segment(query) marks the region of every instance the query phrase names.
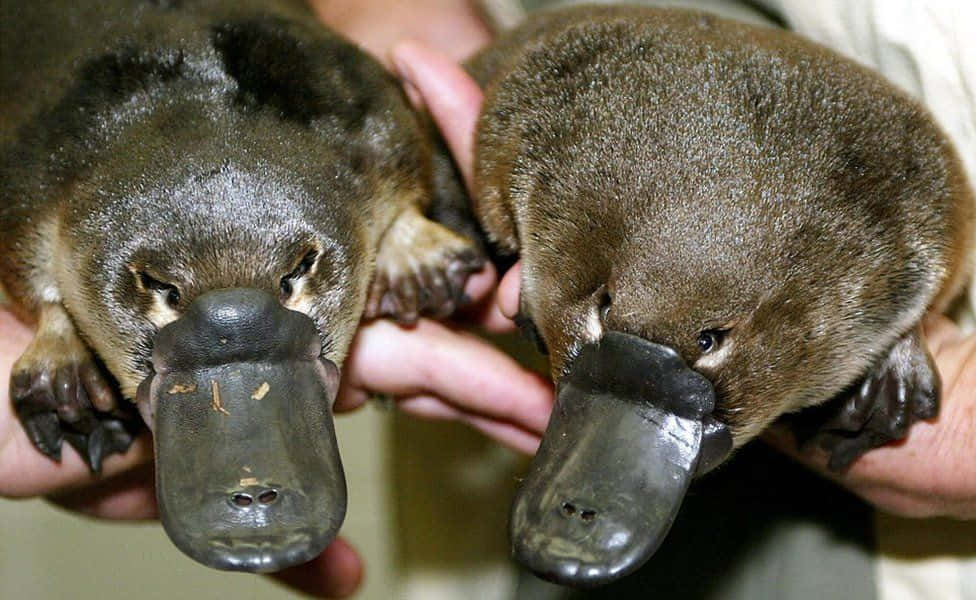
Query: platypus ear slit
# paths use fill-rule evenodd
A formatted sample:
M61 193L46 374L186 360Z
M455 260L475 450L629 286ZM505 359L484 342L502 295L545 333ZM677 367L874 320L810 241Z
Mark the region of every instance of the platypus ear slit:
M604 326L605 326L611 310L613 299L611 294L607 285L603 285L598 291L598 296L599 300L598 305L599 317Z
M299 262L294 268L285 278L297 279L311 272L316 263L320 253L317 247L306 251Z

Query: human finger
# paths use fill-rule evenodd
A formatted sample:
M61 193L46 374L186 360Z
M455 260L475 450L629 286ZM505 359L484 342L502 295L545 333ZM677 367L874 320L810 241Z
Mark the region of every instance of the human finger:
M415 396L398 400L398 407L404 412L411 415L427 419L433 419L459 421L465 423L497 441L517 451L527 454L534 454L538 448L541 438L540 432L527 430L511 423L466 412L455 407L436 397L430 396Z
M931 354L934 356L938 355L940 350L947 345L957 343L963 339L965 335L957 324L943 314L933 313L929 313L922 321L922 327L923 337Z
M444 55L418 42L404 41L395 45L390 53L396 72L418 93L440 130L458 166L467 187L471 191L472 177L474 136L483 97L480 87L456 62Z
M357 551L342 538L337 538L323 553L310 561L269 575L281 583L316 598L344 598L353 594L360 586L363 576L363 562Z
M521 262L517 261L504 275L495 292L496 303L501 313L508 319L513 320L519 312L520 307L519 302L521 271Z
M460 307L452 317L453 321L468 323L490 333L508 333L516 330L514 323L500 312L498 305L498 277L496 267L490 263L476 276L472 276L465 288L465 294L473 300L470 304Z
M519 311L520 276L521 262L517 261L502 276L490 297L465 312L460 313L467 320L477 325L484 331L491 333L508 333L516 331L518 328L514 320Z
M481 270L475 273L471 274L465 284L464 293L470 300L471 305L476 305L487 301L491 299L498 283L498 274L494 266L489 261Z
M345 388L339 389L342 394L357 389L392 395L397 397L426 395L435 396L468 413L511 423L529 431L544 432L552 405L552 385L543 377L523 367L505 353L476 335L422 318L414 327L408 329L387 321L377 321L360 328L346 363Z
M471 304L463 307L457 312L460 317L475 324L482 324L486 318L482 316L487 309L495 306L493 293L497 286L497 272L494 266L489 263L480 271L471 275L465 285L464 293L471 299ZM334 412L344 412L356 409L369 399L370 393L364 389L351 384L349 377L343 377L334 407ZM351 355L359 351L360 346L354 342L350 348ZM369 327L368 323L361 327Z
M159 514L155 494L153 464L147 463L107 478L101 478L93 483L84 486L65 489L48 496L49 500L66 509L93 517L123 520L145 520L158 518Z

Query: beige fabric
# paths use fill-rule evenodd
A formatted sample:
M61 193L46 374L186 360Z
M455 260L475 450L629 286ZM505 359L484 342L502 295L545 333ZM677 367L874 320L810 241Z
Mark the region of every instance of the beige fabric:
M631 2L622 2L618 0L526 0L521 2L517 0L481 0L480 5L494 27L498 30L508 29L518 24L528 11L538 8L548 8L562 5L585 4L645 4L661 6L672 6L705 10L729 18L760 25L768 25L769 21L758 12L744 4L728 0L631 0Z
M948 519L905 519L883 514L877 514L876 527L879 555L875 570L878 587L878 600L976 600L976 521L959 521Z

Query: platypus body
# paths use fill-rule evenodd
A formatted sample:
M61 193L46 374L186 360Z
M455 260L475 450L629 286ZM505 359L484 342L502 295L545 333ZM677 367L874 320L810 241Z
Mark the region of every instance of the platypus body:
M496 248L521 257L521 306L549 351L559 397L546 435L512 512L515 557L546 578L573 585L596 586L632 571L649 557L666 534L691 478L715 465L782 415L834 401L838 408L823 425L833 468L842 468L870 448L904 436L910 423L937 414L939 377L920 338L918 324L926 310L943 310L969 275L974 199L955 152L924 110L878 75L789 32L740 24L691 10L621 7L579 8L536 14L467 65L486 93L477 132L474 210Z
M155 435L157 488L164 525L178 546L196 559L221 569L277 570L312 558L333 538L345 513L345 486L331 419L339 371L361 315L415 319L418 313L448 313L461 296L464 278L482 262L472 242L423 217L433 195L429 139L392 77L364 53L318 24L302 2L185 1L11 2L1 4L2 105L0 109L0 280L19 315L37 322L37 336L13 368L10 398L36 448L56 460L66 439L98 470L104 456L127 449L135 430L116 392L136 403Z

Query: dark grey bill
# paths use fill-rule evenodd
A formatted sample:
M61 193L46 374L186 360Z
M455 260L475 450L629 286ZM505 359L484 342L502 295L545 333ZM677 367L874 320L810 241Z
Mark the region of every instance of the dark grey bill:
M335 364L321 358L321 341L313 321L308 316L286 309L270 294L248 288L211 291L197 299L182 317L161 330L154 341L153 364L156 373L140 385L139 400L151 407L155 444L157 497L163 525L175 545L196 561L218 569L260 572L275 571L314 559L334 538L345 516L346 488L330 411L340 382Z
M637 569L653 555L669 530L693 477L719 464L730 453L732 441L728 429L710 416L716 402L711 384L704 376L688 368L674 350L625 333L609 332L598 343L585 346L559 383L556 405L539 450L515 498L510 525L515 558L539 576L560 584L586 588L604 585Z

